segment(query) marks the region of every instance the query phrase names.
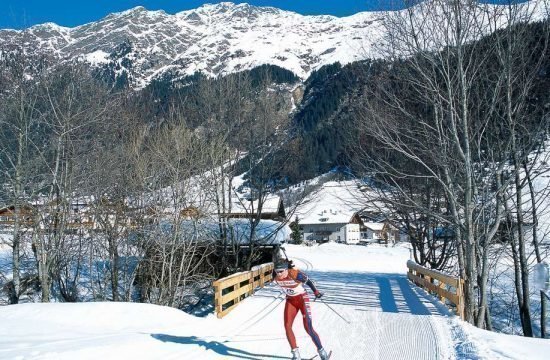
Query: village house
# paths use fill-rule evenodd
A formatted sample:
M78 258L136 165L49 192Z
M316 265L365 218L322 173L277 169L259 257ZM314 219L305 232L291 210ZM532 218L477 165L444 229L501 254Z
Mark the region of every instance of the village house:
M361 242L370 243L377 243L392 244L404 240L402 231L398 229L388 217L387 215L379 211L374 211L371 209L361 211L359 215L362 221L361 232Z
M342 210L326 209L320 209L319 212L300 221L300 227L304 241L314 241L320 243L332 241L335 242L350 244L357 244L360 240L360 234L361 220L357 213L350 213Z
M406 234L388 217L384 205L377 201L376 193L370 193L370 186L359 186L353 181L332 181L326 183L296 211L301 232L305 242L327 242L331 241L349 244L358 244L377 243L392 244L407 239Z
M56 227L66 233L73 234L83 231L96 230L98 225L94 209L94 205L90 199L79 198L59 202L38 200L32 202L26 203L19 208L19 214L20 224L30 230L51 231ZM6 230L13 229L17 215L14 204L0 209L0 228ZM63 217L63 221L59 222L54 218L55 214L61 212Z
M286 214L282 198L276 195L271 195L262 200L261 205L261 211L260 208L260 202L257 200L248 200L240 198L236 198L233 202L231 210L226 213L222 214L222 217L235 219L240 218L254 218L259 217L259 219L266 220L282 221L286 218Z
M401 232L387 220L382 222L364 222L361 228L361 241L368 242L374 242L388 244L393 244L401 240Z
M16 207L13 205L0 208L0 229L10 228L14 226L16 221L17 215L19 215L20 225L28 227L32 226L33 222L33 218L35 213L35 208L30 205L26 204L21 206L16 211Z
M349 244L358 244L360 240L362 220L358 215L359 211L364 208L365 204L361 203L362 196L354 182L345 182L331 181L325 183L296 210L296 214L300 228L303 240L306 242L337 242Z

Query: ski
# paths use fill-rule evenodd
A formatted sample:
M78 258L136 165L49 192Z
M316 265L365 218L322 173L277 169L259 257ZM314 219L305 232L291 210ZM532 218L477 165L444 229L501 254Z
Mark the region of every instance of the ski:
M304 359L307 360L314 360L319 359L319 355L317 355L319 354L315 355L312 357L308 359ZM332 351L329 351L328 354L328 359L330 359L332 354Z

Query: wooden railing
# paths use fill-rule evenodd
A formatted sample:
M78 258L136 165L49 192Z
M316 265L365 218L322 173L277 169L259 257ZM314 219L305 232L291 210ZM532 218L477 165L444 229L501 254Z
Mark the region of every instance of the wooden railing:
M248 296L252 294L257 287L262 287L268 282L272 280L273 263L267 263L252 268L251 271L237 273L221 279L214 281L213 285L215 293L215 311L218 318L222 318L238 305L238 303Z
M438 296L445 305L447 300L455 305L457 314L462 319L464 319L464 300L463 291L464 279L456 278L440 272L428 269L419 265L413 261L407 261L408 273L408 278L417 285Z

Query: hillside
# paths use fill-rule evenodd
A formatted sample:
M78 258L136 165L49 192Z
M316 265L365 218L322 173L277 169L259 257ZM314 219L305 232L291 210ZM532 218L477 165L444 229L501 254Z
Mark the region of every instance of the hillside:
M193 128L205 126L212 113L200 113L203 109L216 107L212 100L197 90L206 89L213 90L224 86L224 77L238 72L255 81L267 79L281 85L277 90L280 95L279 108L290 114L289 138L282 144L283 150L276 158L279 170L276 176L292 183L314 177L338 166L349 166L356 158L356 145L364 135L357 128L357 114L373 92L384 80L407 71L406 64L381 60L378 47L387 35L382 32L382 20L394 13L387 12L368 12L342 18L327 16L305 16L269 7L258 7L245 4L219 3L171 15L160 11L149 11L142 7L110 15L98 21L73 28L64 28L51 23L34 26L23 31L0 30L0 57L9 59L14 48L21 47L27 61L69 64L76 62L92 67L94 75L119 90L127 88L142 89L133 99L141 116L149 123L164 122L168 109L177 103ZM534 102L546 103L550 71L542 71L536 81L537 92L529 95ZM533 39L541 33L540 26L533 24L530 29ZM542 6L533 16L534 21L545 17ZM406 88L405 82L398 80L393 85L397 88ZM295 159L291 165L284 162L287 158ZM492 45L490 35L483 40ZM262 76L262 72L267 72L269 77Z
M288 148L299 147L304 150L297 154L293 154L298 171L289 174L295 182L314 177L338 166L351 167L353 171L359 171L366 165L365 152L370 152L382 154L386 151L381 143L369 131L376 112L380 112L382 118L391 116L385 113L390 105L384 102L389 95L393 96L410 115L410 130L414 131L416 124L430 118L433 110L431 105L425 103L425 96L416 94L413 89L414 78L407 80L406 75L411 72L411 63L403 60L389 61L381 59L375 60L370 59L344 65L336 64L325 66L314 72L304 83L304 98L292 116L296 136ZM516 27L516 31L527 39L526 54L521 60L528 68L542 68L532 79L526 96L530 115L525 117L524 126L542 134L548 131L540 124L545 122L544 114L547 110L550 99L547 89L550 88L550 50L542 43L536 45L548 25L547 20ZM498 59L492 47L495 41L494 35L483 36L477 43L470 45L478 53L482 53L490 59L481 67L483 73L490 73ZM483 104L478 100L492 93L493 85L487 85L493 80L487 80L486 88L481 88L478 95L474 96L472 113L483 113ZM368 114L376 100L376 96L380 96L381 108L374 110L375 114ZM497 127L502 119L496 118L488 121ZM398 159L394 157L385 160L397 165Z

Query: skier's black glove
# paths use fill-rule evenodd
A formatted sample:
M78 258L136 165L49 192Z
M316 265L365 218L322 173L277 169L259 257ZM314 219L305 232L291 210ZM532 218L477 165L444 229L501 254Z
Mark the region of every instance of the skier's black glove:
M324 294L323 293L319 291L315 291L314 294L316 299L320 299Z

